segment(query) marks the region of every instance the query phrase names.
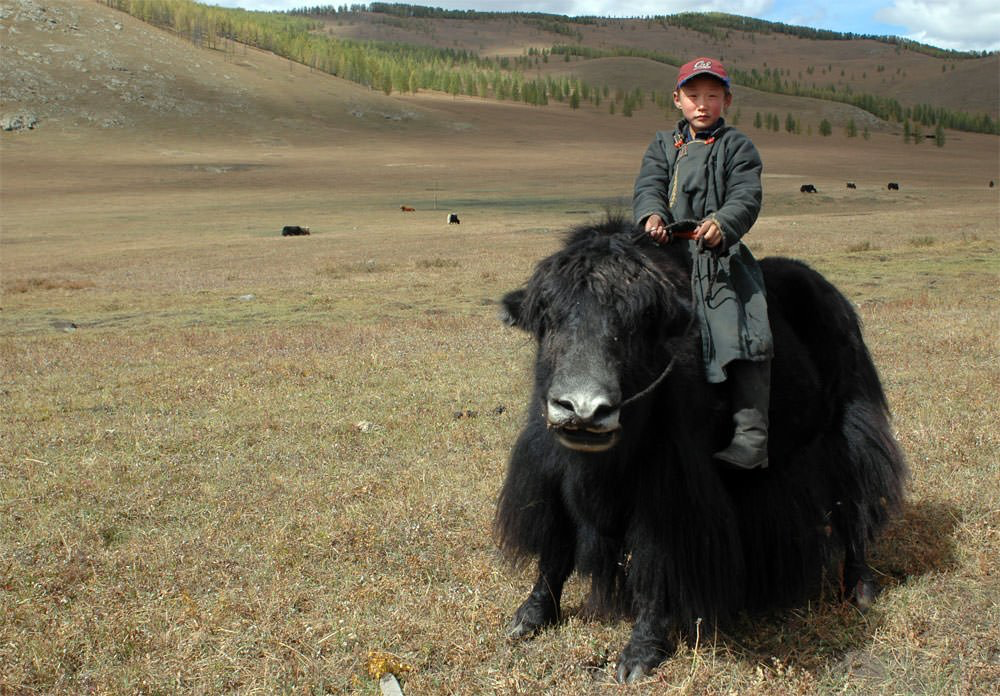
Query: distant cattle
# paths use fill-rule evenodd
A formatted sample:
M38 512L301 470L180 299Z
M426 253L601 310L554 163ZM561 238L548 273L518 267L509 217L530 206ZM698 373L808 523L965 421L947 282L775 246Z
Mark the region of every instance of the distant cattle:
M899 184L896 182L889 182L887 186L888 191L889 190L894 190L898 191L899 189Z
M805 193L817 193L817 190L815 186L811 184L803 184L800 188L800 192Z
M847 182L846 187L848 189L856 189L857 187L855 183L853 182Z
M414 212L415 208L403 205L401 205L401 211L404 212Z
M448 224L460 224L460 221L458 215L454 213L449 213L447 220Z
M293 236L310 235L310 228L295 225L293 226L284 226L282 230L282 236Z

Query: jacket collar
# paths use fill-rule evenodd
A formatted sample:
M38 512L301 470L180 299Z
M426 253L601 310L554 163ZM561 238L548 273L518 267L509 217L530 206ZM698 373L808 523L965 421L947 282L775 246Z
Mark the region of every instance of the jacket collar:
M694 133L687 121L682 119L678 124L677 133L680 134L680 140L684 143L694 140L698 140L713 141L722 135L728 128L725 124L724 119L720 117L718 121L705 131Z

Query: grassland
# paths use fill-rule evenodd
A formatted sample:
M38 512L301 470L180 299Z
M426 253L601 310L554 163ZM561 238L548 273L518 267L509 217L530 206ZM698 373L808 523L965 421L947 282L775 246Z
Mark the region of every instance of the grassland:
M794 694L990 694L1000 689L1000 427L998 351L998 215L996 138L962 134L942 148L899 145L896 138L796 138L752 131L766 163L764 213L748 240L756 254L801 257L825 273L858 305L913 475L902 516L886 531L874 557L883 593L866 616L828 596L790 611L745 618L727 632L679 649L647 682L627 688L612 685L613 662L630 626L587 619L578 610L585 588L575 580L567 590L565 622L525 644L507 644L502 629L530 586L531 572L504 567L490 539L491 517L507 454L525 413L532 342L495 321L495 299L520 283L570 226L627 201L638 158L664 116L647 109L631 120L556 107L542 109L428 95L386 101L340 82L251 55L244 70L258 76L240 111L180 120L132 109L126 129L102 129L69 119L29 133L2 134L0 307L0 694L378 693L367 671L373 654L394 657L406 694ZM233 63L203 51L204 94L221 94ZM310 237L280 238L283 224L309 225ZM444 224L449 211L459 212L461 226ZM177 65L191 49L177 42ZM821 193L798 194L807 180ZM415 114L397 122L381 113Z

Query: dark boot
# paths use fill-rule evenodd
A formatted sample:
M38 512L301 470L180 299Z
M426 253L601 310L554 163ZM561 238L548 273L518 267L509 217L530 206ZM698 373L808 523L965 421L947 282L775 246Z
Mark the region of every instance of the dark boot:
M715 459L740 469L766 468L768 464L768 417L770 386L770 360L761 362L735 361L727 365L727 374L730 385L735 431L732 442L728 447L714 455Z

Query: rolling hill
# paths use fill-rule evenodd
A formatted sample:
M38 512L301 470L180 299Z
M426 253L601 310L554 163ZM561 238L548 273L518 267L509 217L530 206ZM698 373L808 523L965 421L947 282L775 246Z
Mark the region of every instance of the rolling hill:
M939 55L871 38L830 39L804 38L790 33L720 30L707 33L653 19L590 19L580 22L562 16L543 20L530 15L476 13L474 20L443 17L403 17L376 12L345 12L330 14L319 12L308 15L324 23L324 32L332 37L362 41L382 41L465 50L480 56L518 58L532 50L542 52L556 45L571 44L604 52L631 51L655 52L674 58L676 64L694 55L714 55L746 73L778 70L783 80L818 90L832 85L842 92L870 93L897 99L905 106L924 104L967 112L988 114L995 122L1000 116L1000 85L996 78L1000 65L1000 54L980 55L943 52ZM645 70L653 75L636 78L634 61L611 60L617 67L587 65L593 61L574 58L570 63L556 56L534 68L542 74L553 72L592 77L595 73L612 85L639 85L651 90L672 77L671 68L660 78L661 64L655 63Z
M259 62L279 59L247 43L391 95L428 90L527 101L568 98L570 90L609 94L621 105L623 93L658 95L662 106L671 89L675 65L691 55L715 55L727 61L736 78L742 108L794 116L812 129L824 118L841 127L852 121L860 128L898 132L904 119L922 120L926 129L940 122L949 128L995 132L1000 120L1000 88L996 79L1000 56L948 52L888 38L834 36L725 15L694 15L709 24L665 18L620 20L525 14L461 13L398 5L311 8L294 15L226 10L180 0L107 0L111 4L170 30L183 45L168 44L165 33L150 33L150 25L136 24L126 33L122 14L107 14L102 4L66 6L21 0L4 12L13 23L3 72L5 109L33 101L47 118L68 100L82 104L75 120L107 127L128 123L128 113L164 110L194 117L218 111L239 122L247 96L261 93ZM289 62L286 83L290 91L272 105L284 119L290 105L299 104L321 121L333 112L321 105L328 96L349 102L348 112L392 120L417 119L420 111L403 111L370 89L333 95L295 85L312 69ZM151 57L135 67L115 62L112 53L130 47ZM207 67L205 58L193 59L194 47L211 48L223 67ZM92 56L76 46L90 38L103 42ZM108 95L124 102L108 113ZM44 90L45 80L54 80L65 88ZM93 17L89 38L79 27ZM184 91L183 100L169 94L174 88ZM747 30L727 28L742 21ZM94 71L111 73L99 79Z

